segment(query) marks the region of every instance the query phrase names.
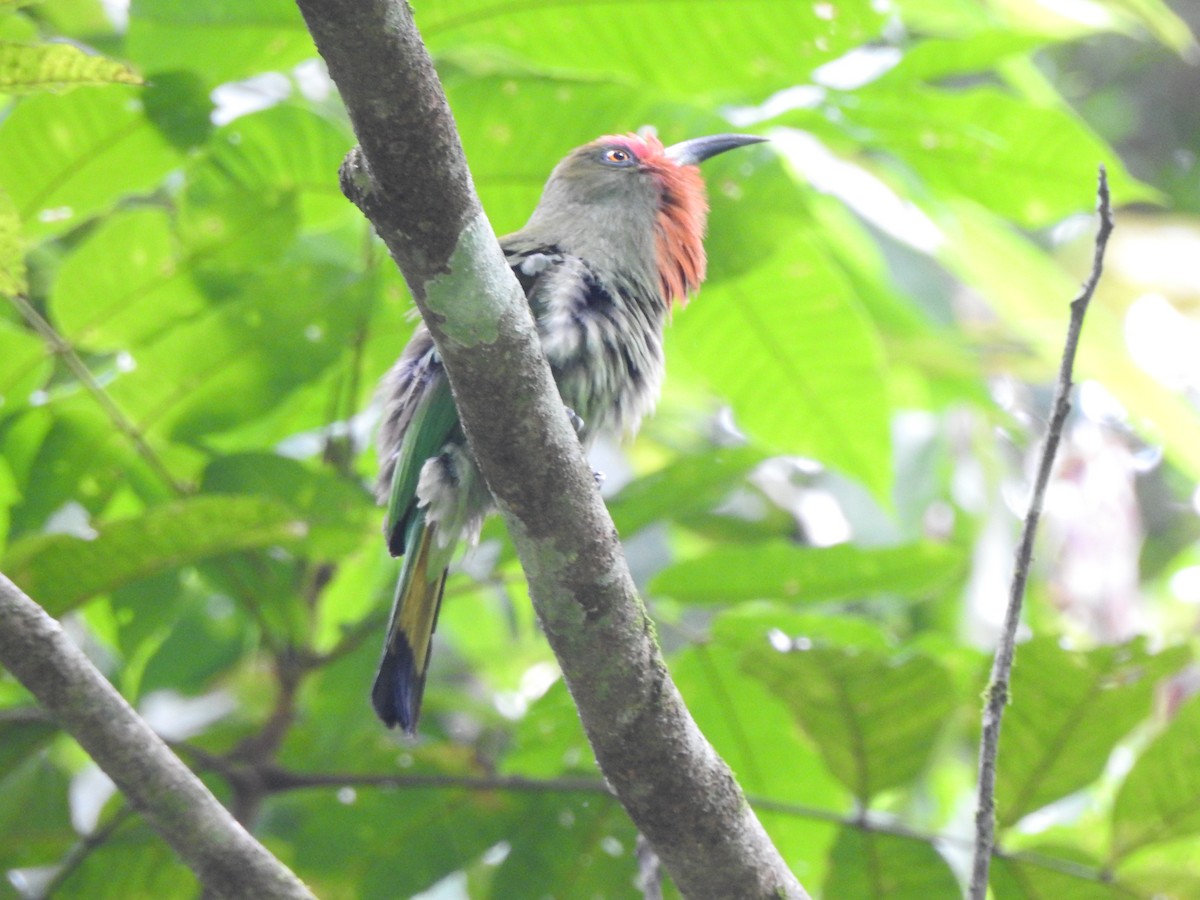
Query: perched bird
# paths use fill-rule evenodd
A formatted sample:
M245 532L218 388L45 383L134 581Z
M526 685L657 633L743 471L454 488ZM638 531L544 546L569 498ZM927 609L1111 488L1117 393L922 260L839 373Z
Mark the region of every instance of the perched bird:
M525 227L499 241L527 296L553 376L586 449L599 433L632 431L657 402L664 371L661 335L673 303L684 304L704 280L706 264L703 241L708 206L698 164L714 155L764 139L731 134L697 138L665 148L655 136L604 136L571 152L551 173L539 202ZM493 501L465 440L442 363L427 328L421 324L381 386L383 417L378 443L381 467L377 495L387 506L385 533L391 555L404 557L383 654L372 693L373 706L384 723L415 734L436 621L450 559L459 541L475 539Z

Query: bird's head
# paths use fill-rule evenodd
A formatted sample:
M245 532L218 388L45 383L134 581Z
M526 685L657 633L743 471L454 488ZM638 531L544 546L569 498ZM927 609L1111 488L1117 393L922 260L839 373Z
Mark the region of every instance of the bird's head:
M698 164L728 150L765 140L757 136L726 134L697 138L666 147L653 135L606 135L573 151L554 169L528 227L546 234L557 234L565 249L598 264L649 268L665 303L685 302L703 281L706 263L703 244L708 204Z

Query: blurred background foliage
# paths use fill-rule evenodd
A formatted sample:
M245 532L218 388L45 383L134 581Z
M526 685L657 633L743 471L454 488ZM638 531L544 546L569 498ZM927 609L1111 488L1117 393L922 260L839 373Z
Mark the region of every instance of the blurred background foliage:
M979 696L1007 587L1014 539L1072 297L1090 262L1097 164L1107 165L1120 212L1106 275L1085 327L1075 410L1048 503L1001 751L995 898L1200 897L1200 672L1194 664L1200 561L1196 484L1200 473L1200 182L1196 3L1154 0L626 0L601 4L416 0L416 15L445 82L483 202L500 234L521 226L556 160L595 135L654 125L666 141L734 128L770 135L771 145L717 159L705 171L712 195L709 284L670 328L667 394L636 442L598 448L612 511L688 706L735 771L781 851L814 896L839 899L956 897L969 853ZM356 211L338 195L335 169L354 138L295 7L286 0L50 0L0 5L0 292L0 476L0 568L62 620L107 675L268 845L324 898L639 897L635 830L602 785L553 660L534 623L520 570L498 522L451 576L418 742L383 731L366 701L396 567L384 554L371 497L373 388L414 327L404 284ZM0 896L191 897L197 886L72 742L5 676L0 688Z

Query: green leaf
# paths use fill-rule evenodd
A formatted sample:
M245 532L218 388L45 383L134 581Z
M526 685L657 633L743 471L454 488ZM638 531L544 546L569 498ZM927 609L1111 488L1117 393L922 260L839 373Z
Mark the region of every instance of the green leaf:
M41 339L31 332L0 319L0 412L10 413L16 408L26 403L31 393L43 385L52 365L51 359Z
M113 86L77 90L62 96L43 94L24 98L0 127L0 185L8 191L24 222L27 234L36 237L62 232L107 207L126 194L143 193L154 188L181 159L142 111L139 89Z
M1117 869L1118 883L1128 886L1141 897L1173 897L1188 898L1200 895L1200 841L1194 834L1184 838L1145 846L1134 854L1122 860Z
M206 311L209 304L190 276L192 260L178 257L168 215L162 210L142 208L108 217L79 244L62 265L51 296L51 312L60 332L74 344L96 350L135 350L141 345L177 325Z
M111 420L88 395L78 394L47 405L33 407L10 423L0 438L0 450L12 467L22 499L13 511L13 535L39 533L53 514L67 504L76 503L92 516L100 515L116 493L125 490L149 503L167 499L168 489L124 436L115 430Z
M240 117L217 131L210 140L208 152L188 173L191 202L232 194L296 194L302 220L309 227L327 227L358 219L359 213L343 196L338 185L338 168L347 151L354 144L354 136L349 130L306 108L285 104L257 113Z
M667 340L670 362L681 360L692 374L730 404L738 425L766 447L811 456L863 482L879 496L888 494L891 476L890 439L885 360L877 332L858 305L850 286L817 243L802 232L767 261L761 261L741 277L719 280L704 289L700 297L676 318ZM710 244L712 260L737 260L737 251Z
M636 849L638 834L617 802L607 797L562 792L552 794L533 804L520 825L511 835L511 850L494 874L490 897L549 897L562 895L564 886L569 885L573 897L618 897L626 895L635 881L637 869Z
M375 536L377 512L372 497L359 482L353 482L327 471L314 471L298 461L270 453L249 453L222 457L216 460L205 470L201 486L202 492L216 494L258 494L275 499L295 511L305 524L305 546L310 552L323 558L337 559L355 550L368 534Z
M277 502L258 497L210 496L182 500L153 508L139 517L104 523L96 527L96 536L89 540L62 534L32 536L12 545L4 558L3 571L51 614L58 615L92 597L144 577L221 554L249 548L293 543L304 535L304 527L291 510Z
M295 856L290 862L318 896L382 900L414 896L474 860L528 821L553 820L553 812L539 812L539 807L556 805L556 798L542 798L510 792L482 792L450 787L443 789L358 790L342 800L331 791L288 792L268 800L261 837L269 844L285 842ZM480 774L458 759L453 767L445 765L436 773L451 776ZM345 841L330 836L353 836L353 853L348 853ZM404 815L396 815L397 808L404 808Z
M618 0L600 5L563 4L541 11L482 0L459 0L422 7L417 21L429 49L436 54L450 50L509 55L537 68L646 87L658 95L748 101L762 100L770 93L805 81L814 68L878 36L887 18L869 0L845 0L826 6L779 0L743 0L735 4L705 4L701 11L689 0Z
M610 512L621 534L626 538L657 521L676 520L710 510L724 500L735 487L745 483L746 476L767 457L758 447L740 448L724 448L682 456L663 469L637 479L623 487L617 496L608 502Z
M1200 833L1200 743L1200 701L1193 700L1181 708L1166 730L1156 738L1140 756L1119 790L1113 809L1113 856L1119 860L1142 847Z
M46 746L62 730L58 724L47 717L40 717L38 708L30 707L24 710L17 707L4 708L0 723L0 778L6 777L26 760ZM29 712L28 718L21 718L21 712Z
M0 778L0 864L4 869L53 864L75 843L77 837L71 823L67 801L69 781L65 772L50 762L45 754L38 754L27 758Z
M960 890L957 880L945 861L929 842L885 833L875 833L850 826L842 828L831 852L829 872L823 884L823 896L830 898L854 898L858 900L924 900L959 896Z
M1065 109L1041 107L993 88L953 91L881 82L859 91L832 95L826 118L837 123L860 148L899 159L933 191L950 198L970 198L1014 222L1032 228L1053 224L1070 214L1094 208L1096 168L1102 161L1108 168L1113 192L1125 202L1154 199L1154 192L1135 182L1115 155L1077 116ZM911 109L920 109L920 116L911 115Z
M190 71L201 75L210 87L264 72L285 70L305 59L317 55L296 5L285 0L212 0L199 4L183 0L132 0L127 41L127 54L153 79L159 71Z
M823 868L825 851L834 838L835 828L828 822L787 811L786 806L793 803L797 809L848 810L851 801L843 786L829 774L815 748L801 735L788 712L788 707L761 682L740 669L738 661L747 650L763 644L759 637L732 640L727 633L711 643L686 649L670 658L670 671L699 727L733 772L779 852L794 871L804 871L803 883L816 883Z
M133 897L151 897L173 900L195 895L199 889L197 879L156 832L141 822L126 823L113 837L85 856L82 862L55 891L55 896L68 900L117 900Z
M1179 670L1190 657L1181 646L1150 655L1141 639L1123 646L1098 648L1085 653L1065 652L1053 638L1036 638L1019 646L1003 728L996 787L997 821L1002 828L1013 824L1024 816L1087 785L1100 776L1115 745L1150 713L1157 681Z
M139 350L135 358L136 368L114 381L109 394L145 428L187 442L247 423L270 412L286 397L320 375L344 356L358 322L357 310L369 299L346 271L336 267L300 265L279 267L258 277L229 283L239 293L236 300L227 301Z
M20 235L21 227L20 217L8 193L0 187L0 296L9 296L26 293L27 287L23 242Z
M743 658L744 669L761 680L783 701L819 749L830 771L864 804L883 791L909 783L922 772L931 755L936 738L955 705L952 681L946 670L930 657L911 652L889 654L864 648L810 646L784 653L766 646L748 650Z
M116 83L125 84L142 84L142 78L124 63L88 53L76 46L60 43L29 46L0 41L0 91L12 94L23 94L41 91L61 91L70 87Z
M707 603L730 603L753 599L775 598L814 602L862 598L881 593L915 596L929 596L961 576L966 561L961 550L948 546L926 543L887 548L863 548L848 544L814 549L781 543L751 546L723 545L701 556L676 563L663 570L651 583L651 591L690 602Z
M1078 851L1072 853L1059 846L1033 849L1029 860L1019 856L993 855L989 875L989 885L995 900L1120 900L1129 900L1149 896L1131 891L1119 884L1103 883L1100 866L1093 860L1080 859ZM1081 866L1096 873L1094 878L1061 870L1064 862Z

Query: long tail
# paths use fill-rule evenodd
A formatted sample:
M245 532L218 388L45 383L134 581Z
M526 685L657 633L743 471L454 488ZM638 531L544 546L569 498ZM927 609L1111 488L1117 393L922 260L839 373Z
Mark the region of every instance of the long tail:
M421 509L415 512L408 527L405 545L407 549L400 575L382 658L372 691L372 701L377 714L388 727L399 725L409 736L416 733L432 641L445 584L446 568L430 561L437 525L426 522L426 511Z

